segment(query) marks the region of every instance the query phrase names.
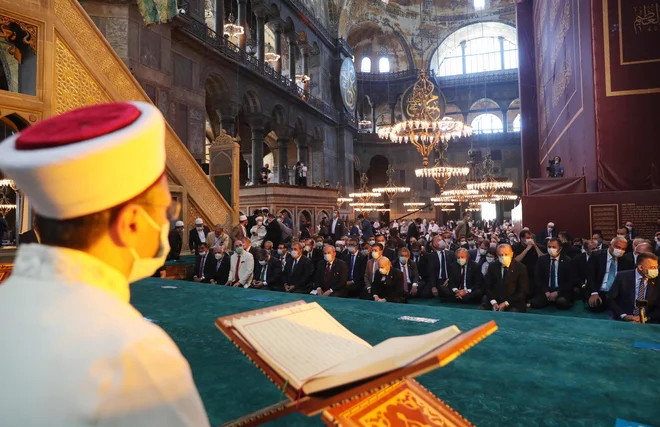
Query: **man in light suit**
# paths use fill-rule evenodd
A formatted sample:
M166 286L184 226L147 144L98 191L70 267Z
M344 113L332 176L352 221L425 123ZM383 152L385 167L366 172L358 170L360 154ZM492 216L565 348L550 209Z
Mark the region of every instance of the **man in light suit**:
M651 253L640 253L637 258L636 270L622 271L618 273L609 292L609 306L615 320L639 323L641 319L638 301L646 301L645 314L647 323L660 323L660 291L657 280L658 272L658 257Z
M339 211L335 210L333 213L333 218L330 224L330 234L334 242L336 242L344 236L345 227L343 222L339 215Z
M232 241L230 237L225 233L224 228L221 224L216 224L214 227L214 231L209 233L206 238L206 242L209 248L214 248L218 246L222 246L226 252L230 252L232 245Z
M335 248L330 245L326 245L323 250L324 252L324 260L320 261L316 269L315 287L317 292L317 296L347 297L348 268L345 262L337 258Z
M386 256L382 256L377 260L378 270L375 276L372 286L372 290L373 300L377 302L407 303L406 294L404 289L403 276L402 272L393 268L390 260Z
M254 259L251 253L245 250L243 240L237 240L234 244L234 252L230 259L230 271L227 283L228 286L238 287L240 286L249 287L253 279L254 267Z
M248 237L247 231L246 226L247 228L248 218L244 215L240 215L239 220L239 225L234 226L230 234L230 237L233 243L237 240L242 239Z

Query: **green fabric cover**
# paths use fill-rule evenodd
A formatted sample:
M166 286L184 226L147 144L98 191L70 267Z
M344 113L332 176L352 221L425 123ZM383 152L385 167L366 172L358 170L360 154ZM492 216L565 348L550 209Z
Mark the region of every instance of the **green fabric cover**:
M464 331L494 319L500 327L497 332L447 366L417 378L423 385L477 426L586 426L611 426L620 418L657 426L660 418L657 371L660 360L660 352L632 347L635 341L660 343L660 327L603 320L603 316L587 315L580 305L567 312L541 311L562 316L530 314L502 313L466 309L433 301L403 305L365 301L315 297L158 279L147 279L132 285L132 303L145 317L152 319L173 338L189 363L213 427L274 403L280 398L280 391L213 325L216 317L298 300L317 301L351 331L374 345L393 336L423 334L454 324ZM320 419L294 414L269 424L289 427L322 425ZM402 314L441 319L433 325L397 320ZM271 302L250 301L255 296L273 298ZM166 290L161 286L177 286Z
M180 256L179 260L173 260L167 261L165 265L168 266L196 265L196 256L194 255L183 255L181 256Z
M145 24L148 25L164 23L170 20L178 14L177 0L137 0L137 4L141 15Z

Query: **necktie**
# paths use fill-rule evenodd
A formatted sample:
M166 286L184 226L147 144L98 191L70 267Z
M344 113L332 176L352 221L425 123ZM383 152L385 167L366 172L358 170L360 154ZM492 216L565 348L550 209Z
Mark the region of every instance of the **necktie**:
M204 255L201 259L198 273L198 277L203 277L204 267L205 262L206 258L206 255Z
M324 289L328 289L329 285L329 281L331 268L331 264L329 263L327 263L325 274L324 283Z
M503 284L506 280L507 272L508 272L508 268L504 266L503 265L502 274L502 278Z
M551 259L550 280L550 291L554 292L557 286L556 279L556 261L555 259Z
M446 280L445 265L445 258L444 251L441 251L440 266L440 278L444 280L445 278Z
M408 266L406 265L403 266L404 280L404 288L405 292L408 292Z
M464 289L467 289L465 282L465 266L462 266L461 271L461 284Z
M355 261L355 257L354 253L351 257L351 263L349 273L349 281L352 281L353 279L353 273Z
M241 255L237 256L237 261L235 269L235 281L239 281L239 270Z
M260 281L265 281L266 274L267 264L263 266L262 267Z
M292 268L292 272L294 272L297 264L297 260L294 260L294 262Z
M617 271L617 261L614 257L612 259L608 273L608 276L606 284L607 286L606 291L609 291L615 279Z
M645 298L645 293L646 283L645 278L641 278L639 282L636 299L637 301L646 299ZM635 306L634 313L632 313L636 316L640 314L640 309L636 307Z

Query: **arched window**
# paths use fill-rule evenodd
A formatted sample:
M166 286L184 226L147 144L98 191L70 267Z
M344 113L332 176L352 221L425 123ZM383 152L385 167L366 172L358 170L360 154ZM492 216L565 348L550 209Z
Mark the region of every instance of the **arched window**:
M473 120L471 125L475 133L496 133L503 132L503 123L501 119L493 114L486 113L478 116Z
M473 0L473 3L475 10L483 10L485 7L485 0Z
M431 68L438 76L447 76L476 73L509 69L514 69L518 67L517 35L514 27L499 22L488 22L469 25L458 30L443 41L434 54L431 60Z
M364 57L363 59L362 57L360 71L364 73L370 73L371 71L371 59L368 57Z
M512 126L513 129L511 130L514 132L520 132L521 130L521 118L520 114L518 114L513 121Z
M379 72L382 73L386 73L390 72L390 63L388 58L386 57L381 57L379 60Z

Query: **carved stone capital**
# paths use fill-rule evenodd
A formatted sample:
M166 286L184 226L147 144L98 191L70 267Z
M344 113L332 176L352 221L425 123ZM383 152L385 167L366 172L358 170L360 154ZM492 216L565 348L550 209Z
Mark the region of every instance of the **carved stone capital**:
M248 125L249 125L251 129L259 129L263 132L265 127L271 120L269 116L256 113L258 114L250 114L246 115L246 121Z

